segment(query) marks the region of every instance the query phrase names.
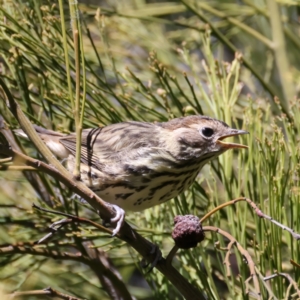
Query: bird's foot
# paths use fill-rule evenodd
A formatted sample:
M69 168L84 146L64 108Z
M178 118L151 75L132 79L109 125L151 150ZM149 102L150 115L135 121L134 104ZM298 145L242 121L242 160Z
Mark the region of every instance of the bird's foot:
M150 264L150 267L147 272L148 273L152 271L152 270L157 264L161 259L162 258L162 254L158 246L156 245L152 245L152 249L150 251L149 256L153 259L151 263L145 260L147 259L144 258L142 259L141 264L142 268L147 268Z
M115 214L115 216L109 220L105 220L100 213L101 218L104 220L103 224L104 226L111 225L116 223L116 225L112 232L112 236L114 236L119 233L120 230L124 222L125 218L125 211L121 208L119 206L107 203L106 203L109 208L111 208L114 210Z
M125 211L123 209L116 205L112 205L113 208L116 214L110 221L112 224L115 223L116 223L116 226L113 232L112 236L115 236L120 230L124 222L125 218Z
M125 211L121 208L119 206L107 203L106 203L109 208L111 208L114 210L115 214L115 216L109 220L108 221L103 218L100 213L100 217L105 221L103 221L103 225L108 227L110 225L116 223L116 226L114 230L113 231L112 236L114 236L119 233L125 219ZM78 200L83 204L88 204L88 202L78 195L76 194L75 194L70 198L73 200Z

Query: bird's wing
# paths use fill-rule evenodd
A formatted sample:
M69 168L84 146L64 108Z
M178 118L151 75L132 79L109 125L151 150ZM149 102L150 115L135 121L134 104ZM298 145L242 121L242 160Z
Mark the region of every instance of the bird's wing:
M125 122L106 126L106 127L91 129L87 129L83 131L82 136L81 161L86 164L97 168L101 168L101 164L117 163L129 158L134 159L132 156L137 156L141 153L145 153L145 148L153 148L158 147L159 142L156 134L158 129L156 125L150 123L132 122ZM61 138L60 141L75 157L76 149L76 136L74 134Z

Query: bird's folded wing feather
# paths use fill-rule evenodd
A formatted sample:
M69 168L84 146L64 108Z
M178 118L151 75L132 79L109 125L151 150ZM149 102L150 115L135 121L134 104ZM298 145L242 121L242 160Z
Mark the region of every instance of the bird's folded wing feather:
M155 125L149 123L131 122L125 122L111 125L102 128L90 129L84 130L82 134L81 162L99 169L103 163L107 164L111 163L114 164L128 159L132 159L136 158L140 155L146 155L146 149L153 149L158 148L158 141L156 133L155 135L157 129ZM60 141L75 157L76 149L76 136L74 134L61 138Z

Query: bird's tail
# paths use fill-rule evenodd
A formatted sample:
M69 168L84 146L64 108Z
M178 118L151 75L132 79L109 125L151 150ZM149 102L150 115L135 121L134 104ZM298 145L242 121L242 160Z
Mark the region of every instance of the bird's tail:
M63 145L64 144L60 143L60 139L66 136L65 134L46 129L42 127L35 125L33 125L40 137L51 151L58 157L63 159L68 157L70 153ZM15 132L15 134L23 138L29 139L26 133L21 129L17 129L13 131Z

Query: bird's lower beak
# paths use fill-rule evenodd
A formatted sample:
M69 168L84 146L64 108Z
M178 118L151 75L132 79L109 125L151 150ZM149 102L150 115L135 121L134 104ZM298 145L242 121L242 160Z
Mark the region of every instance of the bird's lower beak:
M225 142L223 141L225 138L239 135L243 134L247 134L250 133L244 130L237 130L233 129L231 133L223 136L218 139L217 142L219 144L225 149L240 148L248 148L248 146L240 144Z

